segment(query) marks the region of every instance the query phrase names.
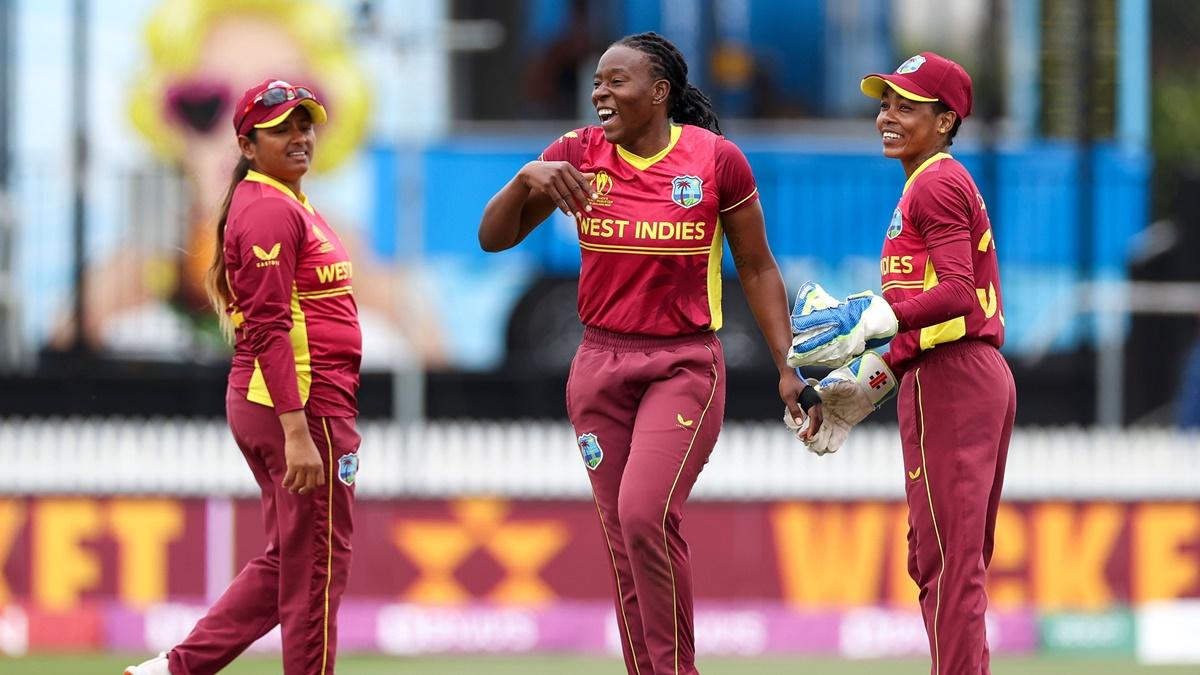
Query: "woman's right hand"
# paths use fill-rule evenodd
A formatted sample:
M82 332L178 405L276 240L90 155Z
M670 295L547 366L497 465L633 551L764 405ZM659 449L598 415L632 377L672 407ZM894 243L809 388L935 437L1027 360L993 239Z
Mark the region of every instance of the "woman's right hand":
M567 161L533 161L526 164L517 175L521 181L531 192L544 194L550 197L557 206L565 215L581 218L583 211L592 211L588 201L597 197L590 183L595 177L595 173L582 173Z
M291 492L303 495L325 484L324 467L320 455L308 430L305 429L285 434L285 452L286 472L281 485Z

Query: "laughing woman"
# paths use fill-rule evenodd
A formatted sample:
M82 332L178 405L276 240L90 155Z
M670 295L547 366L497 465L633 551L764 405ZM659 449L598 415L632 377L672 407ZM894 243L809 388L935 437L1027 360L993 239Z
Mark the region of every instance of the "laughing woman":
M632 675L695 675L689 549L680 532L683 506L718 438L725 406L725 366L717 330L721 327L720 270L723 241L729 242L744 290L779 371L778 392L796 418L807 407L814 434L820 424L819 397L784 362L791 340L788 302L782 278L768 246L754 177L742 152L722 135L707 97L687 81L688 66L675 45L653 32L617 40L599 59L591 99L601 124L567 132L524 168L487 203L478 232L482 248L496 252L516 246L557 208L576 220L582 260L577 304L585 335L571 367L565 402L593 488L612 581L626 669Z

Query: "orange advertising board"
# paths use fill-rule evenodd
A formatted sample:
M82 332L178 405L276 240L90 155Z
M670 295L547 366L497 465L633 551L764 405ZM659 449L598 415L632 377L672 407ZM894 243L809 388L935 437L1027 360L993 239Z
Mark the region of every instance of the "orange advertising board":
M175 600L200 601L219 593L241 565L264 549L258 500L39 497L0 499L0 605L16 602L48 612L68 611L85 603L110 600L137 608ZM356 508L353 569L346 598L450 605L483 601L511 606L542 606L561 601L607 599L609 564L592 502L485 499L456 500L360 500ZM696 502L686 509L683 530L691 546L695 592L700 600L770 601L801 609L915 605L915 589L906 573L906 506L888 502ZM1200 502L1034 502L1005 504L999 513L996 545L988 582L992 605L998 609L1093 610L1160 599L1200 598Z

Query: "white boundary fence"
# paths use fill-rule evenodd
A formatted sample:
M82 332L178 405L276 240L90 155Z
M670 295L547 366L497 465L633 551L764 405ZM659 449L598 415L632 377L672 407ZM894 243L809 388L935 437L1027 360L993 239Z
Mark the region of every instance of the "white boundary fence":
M258 489L222 420L0 419L0 494L83 494L256 495ZM541 421L485 422L458 421L411 425L365 422L359 426L363 437L358 485L360 498L429 497L488 495L542 499L590 499L589 483L569 424ZM1163 429L1017 429L1012 440L1005 489L1007 499L1200 499L1200 434ZM729 423L723 431L719 443L693 494L696 499L733 500L766 499L903 499L904 471L897 433L893 427L870 426L857 429L841 452L820 458L809 453L778 423Z

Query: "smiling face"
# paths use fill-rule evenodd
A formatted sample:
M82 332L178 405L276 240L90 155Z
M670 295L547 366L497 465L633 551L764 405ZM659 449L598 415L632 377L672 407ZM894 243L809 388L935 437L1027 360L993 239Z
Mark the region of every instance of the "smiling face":
M907 169L918 165L927 158L946 147L948 134L956 118L953 112L937 113L933 103L912 101L903 97L888 86L881 97L879 110L876 120L876 126L881 135L884 155L901 161Z
M618 45L610 48L600 58L595 75L592 101L599 117L605 137L610 143L632 148L654 128L657 122L660 127L665 123L670 84L664 79L656 78L650 59L646 54L634 48Z
M310 166L315 145L315 128L308 110L298 105L284 121L272 127L257 129L253 141L244 136L238 138L242 153L251 162L255 170L268 175L296 189Z

